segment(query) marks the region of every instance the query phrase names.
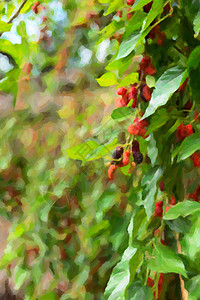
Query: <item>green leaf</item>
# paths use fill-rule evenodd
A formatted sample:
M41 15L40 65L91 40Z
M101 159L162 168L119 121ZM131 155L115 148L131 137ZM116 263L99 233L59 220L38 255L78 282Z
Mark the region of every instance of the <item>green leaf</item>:
M130 58L129 56L118 60L111 61L106 67L106 70L110 71L117 70L119 74L119 77L121 77L127 68L128 68L132 61L132 57Z
M195 35L193 36L196 37L199 35L200 31L200 9L199 11L195 17L193 23Z
M183 252L188 254L188 255L193 261L197 258L197 254L199 254L200 250L200 238L199 240L200 232L200 218L198 217L196 221L192 226L190 232L185 235L181 243L181 248Z
M197 46L191 53L188 59L187 66L189 71L193 69L196 70L194 69L198 69L200 60L200 46Z
M123 39L127 39L131 34L133 34L134 31L140 29L146 16L146 13L145 13L141 11L136 11L138 12L135 12L131 19L129 21L125 29L125 31L123 35Z
M105 295L106 299L111 300L118 300L125 299L125 292L127 287L129 283L130 277L129 263L130 261L134 256L137 252L137 248L128 247L125 251L120 262L117 264L113 271L109 281L105 290Z
M187 290L189 295L187 296L189 296L188 300L197 300L199 299L200 291L200 275L198 275L192 278L188 281L187 281L185 285L185 289Z
M16 63L16 64L20 65L22 60L23 55L22 51L21 46L20 44L13 45L10 41L4 39L0 39L0 52L5 53L9 55L13 58Z
M119 51L116 60L123 58L129 55L135 48L138 44L140 40L139 41L140 35L139 31L135 31L131 36L124 40L122 42L119 47Z
M180 274L187 278L185 267L182 261L179 256L174 253L169 247L165 246L160 243L158 243L155 247L152 254L152 257L148 265L151 270L160 273L175 273Z
M9 30L11 29L13 24L9 24L5 22L1 21L0 22L0 30L1 34L3 32L11 31Z
M162 108L156 113L156 114L152 116L151 121L151 122L148 128L148 133L147 131L148 135L151 131L152 132L157 129L164 125L169 120L170 116L167 112L166 109Z
M111 86L117 84L117 79L115 74L111 72L106 72L108 73L103 74L100 78L96 79L100 86Z
M93 141L88 141L84 143L83 143L71 148L66 149L68 157L72 159L79 160L84 160L84 159L86 156L100 146L99 145L97 142Z
M106 16L110 14L115 11L123 5L123 1L121 0L115 0L111 1L111 3L106 13L104 13L104 16Z
M38 300L53 300L58 299L58 297L56 293L52 292L49 293L44 295L38 298Z
M155 83L155 78L153 76L147 75L146 78L146 84L151 88L155 87L156 81Z
M150 0L136 0L134 3L133 7L132 5L132 10L134 11L137 10L141 10L139 9L144 8L142 7L150 2L152 1Z
M149 104L142 119L144 119L148 117L154 113L157 109L157 108L166 104L168 100L171 96L179 87L182 83L187 77L187 72L180 67L176 66L166 71L159 79L156 84L155 90L154 90Z
M149 300L153 300L153 294L151 288L147 286L144 286L144 282L143 285L139 282L134 282L129 286L128 291L128 299L131 300Z
M143 188L144 194L144 198L143 202L142 202L145 208L148 220L150 219L153 213L154 209L154 199L157 189L157 182L160 177L161 177L162 173L162 169L157 167L153 167L155 168L151 168L148 173L144 176L141 183Z
M22 268L23 267L16 266L15 271L15 280L14 278L15 288L16 290L20 289L20 288L29 277L30 273L31 272Z
M154 0L150 11L147 16L143 23L142 31L145 31L156 17L162 12L164 5L164 0Z
M108 220L103 220L98 223L90 227L90 229L88 231L88 237L94 237L99 234L100 231L104 230L104 231L110 227L110 224Z
M195 133L185 138L180 147L179 146L177 162L181 162L179 161L184 160L189 157L196 151L200 149L200 135L199 133Z
M111 143L100 146L93 151L87 155L83 161L82 165L86 164L84 163L86 162L98 159L103 157L112 150L118 145L118 139L114 139Z
M98 42L100 43L101 42L109 37L111 37L118 29L122 27L122 22L118 22L115 20L113 20L113 21L103 28L100 32L101 36Z
M134 111L132 108L128 107L120 107L116 109L112 112L111 117L111 118L115 120L122 121L126 119L127 119L128 116L133 115Z
M176 219L181 216L184 217L185 217L194 213L198 211L200 211L200 204L194 201L191 201L187 200L183 202L180 202L174 206L171 207L164 216L163 219L166 220L172 220Z
M138 83L139 79L139 74L135 72L133 73L131 73L121 80L120 85L119 83L119 87L131 85L130 84Z

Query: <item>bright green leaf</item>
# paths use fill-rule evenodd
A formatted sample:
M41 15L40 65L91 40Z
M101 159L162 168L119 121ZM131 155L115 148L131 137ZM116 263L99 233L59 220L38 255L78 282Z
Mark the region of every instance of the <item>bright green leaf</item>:
M185 217L194 213L198 211L200 211L200 204L194 201L191 201L187 200L183 202L180 202L174 206L171 207L164 216L163 219L166 220L172 220L176 219L181 216L184 217Z
M193 36L197 37L199 35L200 31L200 9L199 11L195 17L194 21L193 22L195 35Z
M187 76L187 72L180 67L176 66L166 71L159 79L156 83L156 85L155 90L154 90L149 104L142 119L144 119L148 117L154 113L157 109L159 107L165 105L170 97L179 87L186 78Z
M138 73L134 72L135 73L131 73L121 80L120 85L119 83L119 87L131 85L130 84L138 83L139 79L139 77Z
M118 139L116 139L111 142L111 143L100 146L96 149L87 155L83 161L83 166L85 163L86 162L98 159L103 157L112 150L116 147L117 147L118 143Z
M120 262L117 264L113 271L105 291L105 295L106 299L111 300L119 300L124 299L126 289L129 283L130 277L129 263L130 261L134 256L137 252L137 248L128 247L125 251Z
M119 51L116 60L123 58L129 55L135 48L138 45L139 41L140 34L139 31L135 31L131 36L124 40L122 42L119 47Z
M100 86L111 86L117 84L117 79L115 74L111 72L110 72L103 74L100 78L96 79Z
M185 267L182 261L179 256L174 253L170 248L159 243L160 244L155 245L155 247L152 254L152 257L149 263L149 268L153 271L160 273L175 273L180 274L187 278Z
M84 143L83 143L71 148L67 149L67 154L69 158L77 160L84 160L84 159L86 156L100 146L99 145L97 142L93 141L89 141Z

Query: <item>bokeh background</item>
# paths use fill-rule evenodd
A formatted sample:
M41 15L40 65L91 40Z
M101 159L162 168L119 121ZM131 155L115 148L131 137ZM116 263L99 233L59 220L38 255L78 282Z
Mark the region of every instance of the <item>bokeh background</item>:
M103 293L113 268L120 259L129 242L127 228L132 210L131 201L126 194L131 178L122 173L117 174L114 184L108 180L106 163L111 156L83 164L78 160L71 159L66 150L88 140L101 144L110 143L117 138L123 143L124 137L122 128L123 122L118 125L111 120L110 114L115 106L116 91L111 88L99 88L96 78L102 75L110 56L116 53L118 46L118 40L110 38L111 32L105 32L104 41L98 33L107 25L113 16L103 16L102 6L92 0L64 0L62 1L42 1L37 11L32 10L33 1L27 1L20 13L12 23L12 26L1 35L0 42L2 51L0 55L0 184L0 242L1 267L0 276L0 294L5 295L11 299L103 299ZM14 10L20 5L21 1L1 1L0 6L1 21L8 21Z

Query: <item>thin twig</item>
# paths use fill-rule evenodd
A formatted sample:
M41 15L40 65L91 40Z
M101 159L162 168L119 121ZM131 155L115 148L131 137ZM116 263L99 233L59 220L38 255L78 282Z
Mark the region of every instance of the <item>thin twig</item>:
M21 4L20 5L13 14L10 18L7 23L9 24L12 23L15 18L17 18L20 13L20 12L24 6L26 4L27 0L23 0Z

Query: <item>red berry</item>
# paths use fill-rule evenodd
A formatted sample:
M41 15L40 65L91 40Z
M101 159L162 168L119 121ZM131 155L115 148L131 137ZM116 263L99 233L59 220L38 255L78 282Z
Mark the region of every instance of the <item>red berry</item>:
M197 152L193 153L191 156L191 160L192 158L195 167L200 167L200 154Z
M151 60L149 56L144 56L139 65L141 71L142 69L144 71L147 66L151 63Z
M161 181L159 187L161 192L162 191L163 193L164 189L164 183L165 182Z
M147 127L148 125L147 121L146 120L142 120L142 122L138 117L134 119L133 124L131 124L128 128L128 130L129 134L138 135L143 137L144 138L148 137L146 135L147 130L143 127Z
M172 207L170 205L166 207L165 212L166 212Z
M22 72L26 72L27 75L30 74L31 70L32 72L33 65L32 64L27 62L27 64L26 62L22 70L24 71Z
M155 217L162 217L163 213L163 207L162 209L163 205L163 203L164 202L160 201L156 203L155 208Z
M142 94L146 101L150 101L151 97L152 89L150 88L146 85L145 85L142 90Z
M187 136L189 136L193 133L193 129L191 125L190 124L186 125L185 126L182 122L179 127L177 129L177 133L180 140L184 140Z
M131 87L131 89L129 93L128 94L128 101L131 101L132 98L133 100L132 108L135 108L137 104L137 95L138 91L137 88L133 87Z
M127 14L127 20L131 19L132 15L133 17L134 12L130 12L128 13ZM127 10L130 11L132 9L130 8Z
M160 237L161 233L160 229L159 228L154 231L154 236L156 236Z
M139 65L140 70L144 70L143 71L146 76L147 74L150 75L154 75L156 72L156 70L151 62L151 60L149 56L144 56Z
M164 32L159 32L158 35L157 44L160 46L162 46L164 39L165 41L166 35Z
M122 10L118 10L120 11L117 11L116 16L118 16L120 19L122 16Z
M178 89L178 91L183 92L185 89L187 85L188 79L188 77Z
M159 32L160 28L159 24L157 24L157 25L153 27L147 36L147 37L152 39L153 40Z
M127 93L127 89L123 87L121 87L117 89L117 94L122 96L126 94Z
M170 9L170 6L168 2L164 7L163 9L163 13L162 14L164 15L168 13Z
M115 171L118 167L119 166L111 165L108 170L108 174L109 180L113 180L114 175Z
M176 204L176 200L174 196L174 194L172 194L169 204L171 205L175 205Z
M190 100L188 100L184 107L185 110L190 110L191 109L193 104L192 103Z
M197 187L194 192L189 194L188 197L189 198L197 202L199 201L200 193L200 185L198 186Z
M149 277L148 277L147 281L147 285L152 288L154 285L154 280Z
M140 152L139 146L139 142L135 140L133 140L132 145L132 152Z
M147 13L149 12L152 6L153 2L152 0L151 2L150 2L143 7L143 11Z
M132 6L134 4L135 0L127 0L127 5Z
M128 165L129 163L130 151L125 151L123 154L123 158L122 162L124 166Z
M38 14L38 6L41 4L39 2L35 2L32 7L31 10L34 11L35 14Z
M162 288L162 286L164 282L164 278L163 273L160 273L160 275L158 283L158 289L161 290Z

